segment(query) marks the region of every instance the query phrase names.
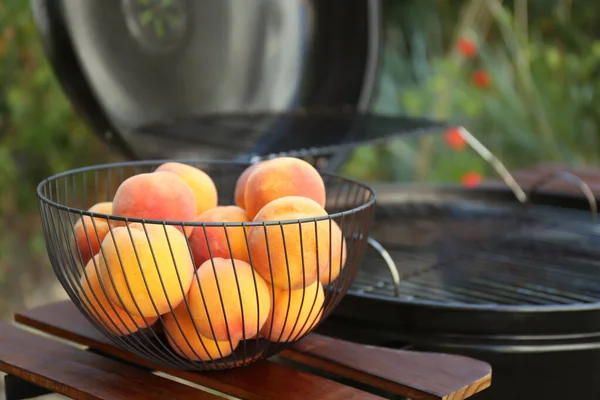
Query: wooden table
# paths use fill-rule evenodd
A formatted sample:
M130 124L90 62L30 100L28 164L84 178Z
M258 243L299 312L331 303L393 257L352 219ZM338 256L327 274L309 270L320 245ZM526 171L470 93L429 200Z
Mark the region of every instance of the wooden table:
M278 360L262 360L248 366L231 370L199 373L168 368L151 363L115 346L92 326L69 300L29 310L15 315L16 324L0 323L0 371L6 373L6 400L20 400L52 392L79 399L216 399L226 395L244 399L311 399L364 399L409 397L413 399L436 399L459 400L467 398L489 386L491 381L491 368L487 363L461 356L397 350L370 347L313 334L298 342L294 347L279 354Z

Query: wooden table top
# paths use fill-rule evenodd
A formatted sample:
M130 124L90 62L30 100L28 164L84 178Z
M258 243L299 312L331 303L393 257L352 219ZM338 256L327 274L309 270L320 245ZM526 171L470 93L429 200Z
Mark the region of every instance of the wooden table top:
M18 378L54 392L78 399L211 399L226 396L245 399L363 399L388 398L396 395L419 399L436 399L459 400L467 398L489 386L491 381L491 367L484 362L456 355L407 351L365 346L315 334L309 335L273 359L258 361L248 366L225 371L199 372L172 369L152 363L116 346L92 326L69 300L29 310L15 315L16 325L0 323L0 370Z

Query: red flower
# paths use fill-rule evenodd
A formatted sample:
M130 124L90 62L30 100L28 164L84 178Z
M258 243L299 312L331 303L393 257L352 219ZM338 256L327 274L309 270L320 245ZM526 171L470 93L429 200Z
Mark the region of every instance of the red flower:
M460 53L467 58L472 58L476 56L477 54L477 47L474 42L466 38L460 38L457 42L457 48L459 52Z
M465 173L461 179L461 184L467 188L472 188L478 186L482 181L482 177L479 173L471 171Z
M475 85L480 88L484 89L489 87L491 83L491 78L489 74L484 70L476 70L472 75L472 80Z
M445 140L449 147L457 151L462 149L465 147L466 143L458 128L452 128L445 132Z

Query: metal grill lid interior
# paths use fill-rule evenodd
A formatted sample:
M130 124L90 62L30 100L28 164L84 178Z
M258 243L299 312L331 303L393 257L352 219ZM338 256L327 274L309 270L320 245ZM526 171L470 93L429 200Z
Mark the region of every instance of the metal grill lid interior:
M83 0L72 3L62 0L32 0L35 19L51 63L69 97L96 133L132 158L225 158L332 147L363 142L412 129L429 129L433 123L425 120L387 119L382 123L368 114L377 81L382 43L379 0L334 0L325 2L314 0L201 0L145 0Z

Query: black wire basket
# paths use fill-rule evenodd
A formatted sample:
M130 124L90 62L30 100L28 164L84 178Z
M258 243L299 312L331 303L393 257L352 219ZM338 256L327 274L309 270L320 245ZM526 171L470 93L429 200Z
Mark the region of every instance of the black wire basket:
M331 174L320 173L326 188L325 214L317 217L257 222L211 222L153 220L112 215L110 203L122 182L135 175L154 172L166 160L101 165L68 171L48 178L38 185L38 198L48 254L57 277L74 303L92 324L118 346L155 363L181 369L212 370L235 368L274 355L308 334L328 316L344 295L355 277L366 246L375 199L375 192L366 185ZM234 205L234 190L237 180L250 164L227 161L178 161L199 168L211 177L217 189L219 206ZM209 258L199 264L196 249L201 246ZM217 242L210 239L218 236L224 240ZM239 257L240 251L249 257Z

